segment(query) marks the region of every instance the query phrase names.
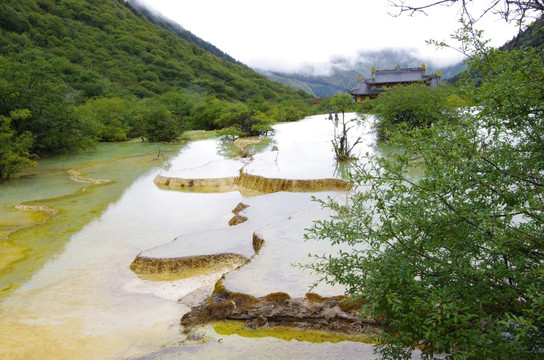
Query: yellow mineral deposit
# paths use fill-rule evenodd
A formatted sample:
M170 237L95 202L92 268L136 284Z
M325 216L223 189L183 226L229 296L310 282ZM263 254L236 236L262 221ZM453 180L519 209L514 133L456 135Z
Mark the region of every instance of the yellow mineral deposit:
M278 329L265 336L254 332L249 335L238 325L227 328L205 326L184 340L180 320L191 308L208 299L220 277L226 292L240 294L236 301L282 292L294 297L304 295L312 280L290 264L307 261L308 251L326 252L331 246L300 241L303 230L315 217L320 207L310 196L337 196L349 189L349 183L337 178L337 166L330 148L331 124L321 115L297 122L277 125L271 144L257 144L253 141L240 140L237 147L247 153L251 147L252 157L242 159L233 149L209 139L174 145L141 143L101 144L93 152L44 160L38 166L23 173L21 178L0 185L0 354L7 359L133 359L223 358L227 354L250 358L266 358L273 352L285 358L323 358L333 355L338 358L372 358L372 346L353 340L338 344L325 333L301 333ZM373 152L371 135L360 151ZM229 225L234 213L248 220ZM155 161L158 153L167 163Z
M350 182L343 180L334 178L318 179L294 179L272 178L256 175L248 174L241 169L239 177L231 177L204 179L186 178L170 177L161 175L157 175L153 181L156 185L173 189L207 192L214 191L214 192L237 191L243 192L248 190L263 194L285 191L302 192L312 192L330 190L337 190L344 191L348 190L351 186Z
M193 276L195 274L204 274L214 272L219 268L232 270L245 263L249 260L242 255L231 253L222 253L218 254L202 255L168 258L150 258L142 256L137 256L131 264L130 269L139 275L143 275L156 274L172 274L171 279L176 275L180 278L185 278Z

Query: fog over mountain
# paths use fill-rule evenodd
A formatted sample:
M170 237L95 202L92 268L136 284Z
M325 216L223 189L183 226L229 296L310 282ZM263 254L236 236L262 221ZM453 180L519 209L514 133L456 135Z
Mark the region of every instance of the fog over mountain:
M352 57L339 57L332 59L329 63L313 64L307 64L298 71L289 73L260 69L255 70L273 80L295 88L304 90L318 97L326 97L338 92L346 91L356 85L357 76L370 77L372 67L379 69L393 69L398 65L402 67L418 67L425 63L427 73L435 73L441 70L443 82L463 71L465 67L462 62L450 65L440 66L440 62L432 59L424 59L407 50L388 49L376 51L362 51Z
M216 56L224 58L233 63L241 64L241 63L212 44L200 38L179 24L167 18L163 15L155 10L149 7L145 3L140 0L124 0L135 9L139 11L143 16L153 23L164 29L172 32L179 37L198 46L203 49L215 55Z
M254 70L272 80L294 88L303 90L317 97L327 97L339 92L346 91L356 85L357 76L369 77L373 66L379 69L390 69L398 65L402 67L418 67L426 63L428 73L432 73L441 70L443 80L451 78L465 69L464 65L460 62L453 64L438 58L434 59L422 58L416 49L411 50L403 49L382 49L380 50L362 50L351 56L337 56L332 58L327 62L305 63L289 71L279 71L271 69L263 69L255 68ZM181 25L169 19L160 13L152 9L142 0L125 0L144 15L148 20L186 40L212 53L217 56L222 57L234 63L241 63L207 41L200 38L192 33Z

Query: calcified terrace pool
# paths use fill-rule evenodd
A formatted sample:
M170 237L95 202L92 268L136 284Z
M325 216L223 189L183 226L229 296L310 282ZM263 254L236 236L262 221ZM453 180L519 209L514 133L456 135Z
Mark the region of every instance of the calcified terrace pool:
M308 252L332 251L328 245L300 241L304 229L315 217L326 216L310 196L332 196L346 198L346 191L272 193L262 194L228 189L224 191L179 191L157 186L153 181L158 175L203 178L236 176L242 168L248 173L266 177L314 179L339 177L344 170L337 166L330 142L333 124L323 114L296 122L276 125L276 134L268 141L245 149L255 153L254 159L238 157L238 148L213 139L193 141L180 145L134 143L102 144L93 151L41 161L38 167L25 171L22 177L0 185L0 333L0 355L7 359L183 359L269 358L272 351L277 358L373 358L371 345L358 342L313 342L283 339L272 336L239 336L211 326L202 327L200 341L186 341L179 320L190 308L210 294L216 282L230 267L219 267L183 276L164 274L145 276L132 271L129 266L140 253L164 258L176 253L206 254L224 251L238 252L252 261L226 277L225 285L237 291L259 295L274 291L291 292L294 297L303 294L315 278L290 264L307 261ZM250 205L244 212L249 221L229 228L233 209L240 202ZM251 234L258 230L268 239L261 253L256 256L251 244ZM366 137L358 152L373 152L374 141L367 126L357 130ZM323 286L317 290L329 294L342 293L342 289ZM111 180L100 183L91 180Z

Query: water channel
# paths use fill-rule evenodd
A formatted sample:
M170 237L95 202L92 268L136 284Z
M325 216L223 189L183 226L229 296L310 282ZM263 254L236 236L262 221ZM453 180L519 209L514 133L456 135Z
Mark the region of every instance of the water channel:
M273 138L261 145L249 145L256 154L252 160L239 157L236 147L210 139L175 145L139 143L102 144L92 151L44 160L35 168L27 170L18 178L0 185L0 359L268 359L272 351L276 358L324 359L373 358L372 345L356 342L313 342L280 339L268 336L256 337L223 334L212 326L201 328L204 342L185 342L179 320L192 304L178 300L189 295L207 295L225 270L218 269L181 277L140 277L128 268L137 255L145 251L159 253L179 238L185 239L185 249L202 244L212 231L229 234L228 223L233 208L240 202L250 203L248 227L259 227L279 239L290 230L281 226L281 216L309 221L316 211L310 196L347 196L345 191L279 193L266 195L229 189L192 191L178 191L157 186L153 181L158 174L173 176L219 177L238 172L244 166L247 172L263 176L306 179L339 177L343 170L337 166L330 142L333 126L324 114L296 122L276 125ZM289 265L310 252L328 251L328 244L291 244L270 244L266 257L257 255L238 276L233 276L230 286L244 286L241 290L261 295L271 291L304 292L314 278ZM375 151L374 139L367 125L357 129L366 139L355 151L362 153ZM341 294L343 289L322 288L322 292ZM208 247L222 246L223 239L216 243L208 239ZM259 281L258 272L271 281Z

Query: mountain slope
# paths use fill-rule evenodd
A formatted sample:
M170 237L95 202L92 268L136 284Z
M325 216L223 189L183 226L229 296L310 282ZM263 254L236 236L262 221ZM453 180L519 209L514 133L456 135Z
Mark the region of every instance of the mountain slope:
M24 167L35 164L34 159L91 147L98 141L123 141L133 138L140 138L146 141L179 141L184 130L197 129L209 130L224 129L229 134L237 136L265 134L274 122L297 120L312 112L312 95L272 81L248 67L223 56L219 57L173 33L173 29L165 30L149 21L139 11L122 0L1 0L0 5L0 180L11 177Z
M170 31L179 37L189 42L194 44L220 58L224 58L230 62L243 65L241 63L212 44L195 35L178 24L154 12L141 3L137 0L126 0L129 4L142 14L146 18L153 23L166 30Z
M378 69L388 69L393 68L397 65L404 67L417 67L424 63L427 65L427 71L432 72L441 71L444 80L449 78L464 70L464 64L460 63L452 66L443 67L439 67L431 62L412 55L410 52L401 50L383 50L377 51L360 52L356 59L338 58L325 65L328 70L323 75L318 74L323 71L311 66L306 67L298 72L289 73L285 73L273 71L257 70L261 74L266 75L269 79L280 82L286 85L309 92L317 97L327 97L332 95L337 92L344 92L356 85L357 81L357 76L368 77L371 75L371 68L375 67Z
M311 65L299 72L288 73L263 69L254 69L259 73L274 81L279 82L287 86L307 92L317 97L327 97L339 92L343 92L356 85L357 76L370 76L370 69L374 66L381 69L394 67L398 64L408 67L416 67L425 62L431 71L439 67L432 66L432 62L415 57L409 51L389 50L375 51L361 52L356 60L338 58L326 65L330 68L327 74L320 74L318 70L314 69ZM151 10L138 0L127 0L129 4L143 14L148 20L161 27L174 33L179 37L231 62L241 64L239 62L213 45L198 37L178 24ZM461 63L441 69L444 80L464 70L464 65Z
M544 18L540 18L532 23L532 24L518 34L511 40L507 42L498 49L500 50L509 50L529 47L533 47L542 50L544 49ZM474 69L469 69L458 74L450 79L449 78L449 83L454 84L458 82L463 77L478 79L482 76Z
M544 18L540 18L532 23L530 26L500 48L506 50L526 47L533 47L542 50L544 49Z
M331 96L338 92L344 92L355 85L358 74L355 70L346 70L336 69L329 75L312 75L306 72L300 73L286 73L257 69L258 72L266 76L271 80L276 81L288 86L305 91L319 98Z
M189 88L196 92L212 94L218 98L243 101L252 97L262 97L269 99L281 96L288 96L300 99L308 99L305 95L292 89L270 81L247 67L216 56L196 45L183 40L171 32L160 28L145 19L140 12L121 0L66 0L62 1L42 0L5 0L0 5L0 55L21 58L22 54L31 50L37 51L50 61L59 77L87 98L105 95L112 92L147 98L173 90Z

